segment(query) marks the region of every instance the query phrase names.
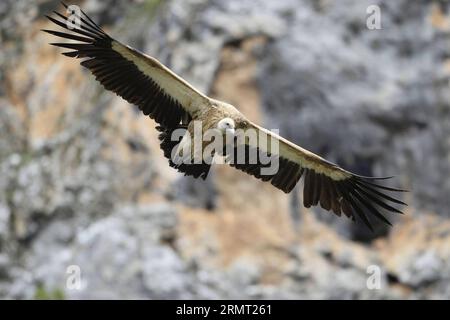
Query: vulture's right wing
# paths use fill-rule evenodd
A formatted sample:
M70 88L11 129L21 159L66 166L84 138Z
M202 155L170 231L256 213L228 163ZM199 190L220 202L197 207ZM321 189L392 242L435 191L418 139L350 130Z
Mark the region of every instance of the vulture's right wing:
M73 50L62 54L70 57L79 58L87 58L80 63L92 72L96 78L105 88L114 92L129 102L136 105L147 115L165 127L172 128L178 125L186 113L193 119L200 108L209 107L209 99L154 58L144 54L111 38L80 9L81 16L77 18L80 23L78 26L74 25L69 18L57 12L53 12L63 21L47 16L55 24L70 31L70 33L65 33L52 30L42 30L55 36L76 41L75 43L52 43L52 45Z

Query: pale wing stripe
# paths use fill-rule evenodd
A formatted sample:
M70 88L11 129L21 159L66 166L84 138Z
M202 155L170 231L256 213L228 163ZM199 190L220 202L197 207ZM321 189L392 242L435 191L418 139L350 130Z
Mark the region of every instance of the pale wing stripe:
M148 76L169 95L180 103L193 117L204 107L208 105L209 98L200 92L153 57L143 54L132 48L114 40L112 43L112 49L128 60L134 63L139 70Z
M352 174L332 163L309 151L298 146L284 138L268 130L253 123L251 123L248 127L261 131L271 137L275 138L278 142L278 148L272 148L271 145L269 138L267 145L258 142L259 145L253 145L255 141L250 139L246 142L253 147L257 147L266 152L270 152L298 164L304 168L313 170L317 173L323 174L337 181L346 179L352 176Z

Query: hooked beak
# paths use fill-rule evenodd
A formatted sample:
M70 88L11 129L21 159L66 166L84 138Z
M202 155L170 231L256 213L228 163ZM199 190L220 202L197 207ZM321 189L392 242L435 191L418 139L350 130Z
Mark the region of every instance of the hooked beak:
M226 134L229 135L234 136L235 134L235 129L233 128L227 128L226 130Z

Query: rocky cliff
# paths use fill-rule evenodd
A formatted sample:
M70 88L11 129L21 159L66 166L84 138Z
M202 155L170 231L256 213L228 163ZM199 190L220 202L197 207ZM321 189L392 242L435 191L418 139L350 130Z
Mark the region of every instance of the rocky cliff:
M49 27L43 15L61 7L57 1L1 1L0 6L0 282L0 298L332 298L340 299L407 298L450 298L450 139L450 21L448 1L363 1L349 0L217 1L193 0L97 1L76 2L116 38L154 56L204 92L235 105L252 119L270 128L277 128L289 139L353 171L367 175L397 175L393 183L412 191L403 199L410 204L404 216L393 217L394 228L378 227L374 234L344 218L337 218L320 209L304 210L299 189L288 195L226 166L216 166L206 182L183 177L170 168L159 149L154 122L120 98L102 88L88 72L47 44L52 38L38 30ZM368 5L380 7L382 29L370 30L366 27ZM81 288L67 287L68 267L75 265L81 270ZM380 289L368 289L372 265L380 270Z

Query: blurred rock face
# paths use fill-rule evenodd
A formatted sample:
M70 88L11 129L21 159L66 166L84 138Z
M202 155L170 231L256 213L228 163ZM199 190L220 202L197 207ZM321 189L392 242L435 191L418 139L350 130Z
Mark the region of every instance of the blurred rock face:
M252 119L270 128L278 128L285 137L363 175L398 175L394 183L412 191L405 200L412 205L390 230L380 228L374 235L342 218L338 219L321 210L304 210L299 190L288 196L240 172L224 166L215 168L206 182L181 177L168 166L159 149L154 123L120 98L102 89L84 69L49 45L50 38L37 30L49 26L41 17L58 7L57 1L2 1L0 5L0 237L0 297L15 298L358 298L450 298L450 262L449 182L450 166L449 9L446 1L293 1L142 1L138 3L88 0L82 6L116 38L153 55L203 91L234 104ZM366 29L366 8L375 2L381 9L381 30ZM79 289L69 286L72 266L79 267L81 283ZM380 270L379 289L368 287L372 270Z

